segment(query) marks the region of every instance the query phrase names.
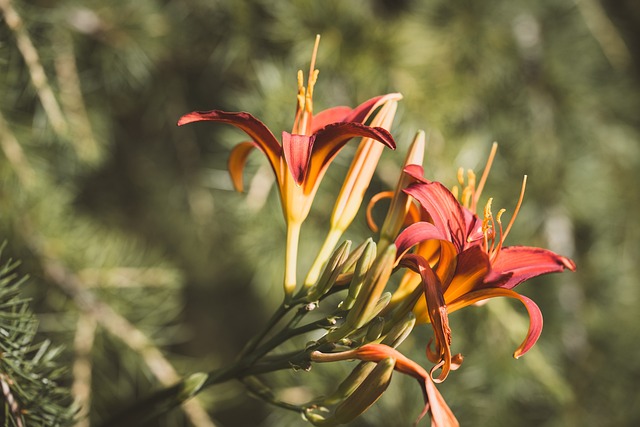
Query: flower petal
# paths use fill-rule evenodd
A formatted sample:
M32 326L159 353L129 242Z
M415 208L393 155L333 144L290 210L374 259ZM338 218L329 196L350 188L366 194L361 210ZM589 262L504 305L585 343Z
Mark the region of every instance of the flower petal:
M337 106L321 111L317 114L313 116L312 121L311 132L312 134L316 132L326 126L332 123L343 122L350 114L353 110L349 107L345 106Z
M219 110L213 110L211 111L196 111L183 115L178 121L178 126L201 121L212 121L230 124L245 132L267 156L272 166L276 171L279 166L279 158L281 155L281 147L277 140L270 130L259 120L250 114L245 112L226 112Z
M397 248L397 257L400 258L415 245L424 241L434 239L441 240L445 240L445 237L440 230L430 223L422 221L411 225L404 229L398 236L395 241L395 244Z
M491 269L491 265L487 254L478 246L474 246L458 254L456 269L451 281L444 290L445 298L446 302L455 300L463 295L472 291L477 287L483 284L485 278Z
M451 332L448 320L448 313L444 298L440 281L438 277L431 268L424 258L411 254L407 254L401 259L401 264L417 272L421 275L429 316L434 332L436 348L435 355L439 362L431 371L432 376L436 369L441 369L440 375L433 381L440 382L445 380L451 369L452 356L450 348L451 342ZM427 355L431 354L430 349L427 349Z
M255 148L255 143L251 142L244 142L235 146L230 153L228 161L228 168L235 190L239 192L243 192L243 171L247 158L251 151L251 150Z
M362 103L350 112L342 121L347 122L365 123L373 111L385 103L391 101L398 101L402 99L402 95L398 92L372 98Z
M304 135L293 135L287 132L282 133L283 150L285 159L289 169L297 184L301 185L305 178L307 173L310 158L314 143L315 135L310 136Z
M431 427L459 427L459 423L455 416L449 407L441 394L437 389L433 381L428 377L426 377L424 386L427 399L427 403L421 415L414 424L415 426L429 409L431 412Z
M359 123L349 122L331 124L325 127L314 134L315 138L308 169L304 192L308 194L312 193L317 186L326 169L329 164L342 148L351 138L358 137L364 137L376 140L395 150L395 143L390 133L386 130L382 128L365 126Z
M576 265L573 261L565 257L545 249L525 246L511 246L502 248L492 265L493 272L502 275L502 279L497 279L487 285L499 286L503 288L510 289L531 278L541 275L556 272L562 272L565 268L575 272Z
M524 340L514 353L514 358L519 358L532 348L539 338L541 334L543 326L543 319L542 314L538 306L530 299L512 290L500 288L489 288L471 292L449 303L448 306L450 311L454 311L474 303L480 301L496 297L507 297L516 299L522 302L528 312L530 322L528 331Z
M416 199L432 218L435 226L461 251L465 244L467 232L464 213L461 206L457 200L448 189L438 182L425 183L421 182L410 185L404 191Z

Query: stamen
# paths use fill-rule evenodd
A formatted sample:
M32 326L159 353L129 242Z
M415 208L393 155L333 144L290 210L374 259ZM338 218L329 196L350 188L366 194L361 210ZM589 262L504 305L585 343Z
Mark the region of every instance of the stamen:
M467 172L467 176L468 186L473 189L475 189L476 180L476 176L474 172L470 169Z
M504 240L503 228L502 226L501 217L506 210L507 209L500 209L496 216L495 220L498 224L499 234L499 239L497 239L497 244L495 244L496 241L494 236L494 244L489 255L491 260L494 261L497 256L502 248L502 244Z
M313 93L313 89L317 79L319 71L315 69L315 65L320 38L318 34L316 37L311 59L309 72L306 91L306 95L304 99L304 112L302 113L301 122L299 125L299 132L306 135L310 134L311 120L313 109L313 105L312 101Z
M466 186L463 191L462 193L461 200L461 204L465 207L469 207L470 202L472 199L473 194L473 190L470 186Z
M498 145L497 142L494 142L490 153L484 170L475 192L471 208L469 208L473 211L475 211L477 204L483 190L485 184L494 159L496 154Z
M459 201L459 188L457 185L452 187L451 191L455 198L455 199Z
M305 94L304 79L302 70L298 70L297 75L297 82L298 86L297 101L296 110L292 132L294 134L300 134L300 121L302 116L305 103Z
M484 236L484 241L485 249L488 253L490 251L489 244L490 237L489 236L489 230L491 230L493 221L491 209L493 198L489 198L485 206L484 211L484 215L482 227L482 231ZM492 242L494 237L491 237Z
M320 35L318 34L317 33L316 37L313 50L312 55L309 72L309 78L311 81L311 79L315 72L315 65L320 39ZM311 82L309 80L308 85L308 86L312 86Z
M502 236L502 240L503 242L506 238L519 212L521 205L523 201L525 190L526 189L527 175L524 175L520 194L518 202L514 211L514 213L508 225L506 230Z
M461 187L463 188L465 187L464 178L464 171L463 167L459 167L458 171L457 172L457 179Z

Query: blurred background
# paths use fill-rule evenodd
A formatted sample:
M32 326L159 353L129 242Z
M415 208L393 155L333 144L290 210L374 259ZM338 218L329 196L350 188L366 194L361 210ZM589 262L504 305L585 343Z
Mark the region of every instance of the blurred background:
M0 1L0 240L6 241L1 260L19 259L18 276L31 276L19 289L40 323L35 342L64 347L56 357L62 407L74 398L86 403L87 419L78 426L96 425L133 400L189 374L224 367L263 324L281 300L284 225L276 192L269 183L270 170L261 155L251 155L246 174L247 194L234 193L225 168L229 149L247 137L230 127L208 123L176 128L177 118L191 110L249 111L276 133L292 129L298 68L307 71L315 34L321 34L314 108L357 104L381 93L400 92L404 95L392 132L398 143L398 152L385 152L369 194L393 187L408 145L419 128L428 134L425 175L452 186L459 166L482 171L493 140L501 144L484 195L494 197L493 207L514 210L523 174L529 175L525 202L507 243L546 247L576 260L578 272L537 278L518 288L541 305L546 325L536 348L518 361L510 356L526 333L526 317L515 303L500 300L452 314L453 350L465 354L465 364L439 388L463 426L640 426L639 289L640 228L637 223L640 156L640 3L633 0L459 0L273 1L172 0ZM175 410L154 426L304 426L299 416L252 399L239 384L232 382L206 390L192 410ZM312 263L356 143L337 158L324 181L303 232L300 270ZM410 425L422 408L422 395L413 380L396 375L389 391L354 426ZM347 365L309 372L287 372L268 379L285 397L326 395L349 370ZM422 326L399 349L424 365L429 326ZM358 242L368 235L361 213L348 236Z

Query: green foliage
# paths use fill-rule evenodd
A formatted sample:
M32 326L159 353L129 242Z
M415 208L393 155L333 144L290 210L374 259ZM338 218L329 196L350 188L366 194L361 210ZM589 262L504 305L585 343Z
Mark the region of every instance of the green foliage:
M27 277L20 278L16 271L19 263L9 259L0 266L0 386L2 390L2 413L0 417L3 426L43 425L52 426L72 426L76 412L72 407L72 396L66 384L66 368L61 362L60 356L61 348L52 346L49 340L42 341L36 337L38 323L29 307L29 300L24 297L23 286Z

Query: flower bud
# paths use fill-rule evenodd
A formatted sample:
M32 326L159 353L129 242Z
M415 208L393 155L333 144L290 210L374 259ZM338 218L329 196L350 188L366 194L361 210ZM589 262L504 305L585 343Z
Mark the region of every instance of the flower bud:
M411 332L416 323L416 319L415 315L410 311L405 317L404 321L396 323L387 333L381 343L389 346L395 348L399 346L406 338Z
M360 415L379 399L390 383L396 360L390 357L380 361L373 370L353 393L337 406L334 414L336 421L340 424L348 423Z
M413 178L403 172L401 175L395 190L387 215L380 231L380 245L384 247L384 244L388 244L393 241L403 225L405 218L410 206L411 200L409 196L402 191L407 185L411 183ZM425 143L425 136L424 131L418 131L412 143L408 152L404 163L405 167L413 164L421 166L423 162Z
M348 313L345 323L357 329L379 313L379 311L372 315L378 304L382 293L392 272L395 261L396 251L395 245L389 245L384 253L377 257L368 271L359 293L353 306Z
M372 342L378 339L382 334L384 329L385 321L386 320L382 317L377 316L368 323L367 330L365 337L366 343Z
M331 257L326 264L324 272L316 284L310 288L305 299L308 302L313 302L317 301L328 292L335 283L338 276L342 271L343 264L344 264L348 257L351 245L351 241L346 241L336 249Z
M341 303L339 308L345 310L350 310L353 306L359 293L368 272L376 256L376 245L370 237L365 243L362 254L358 260L355 269L349 288L348 294L344 301Z

